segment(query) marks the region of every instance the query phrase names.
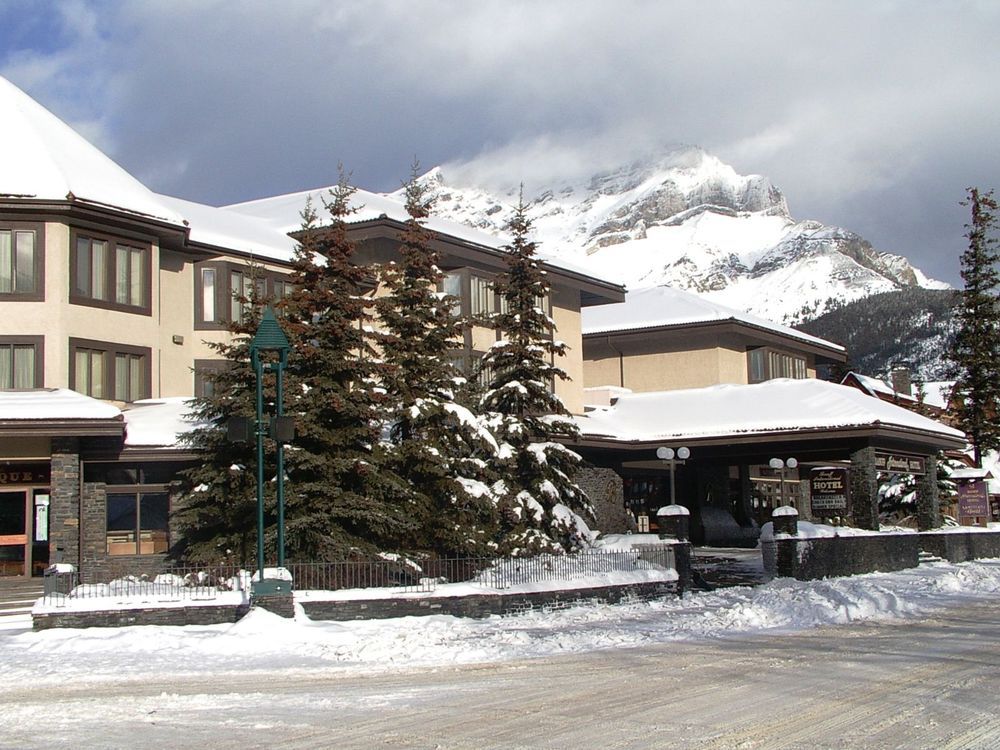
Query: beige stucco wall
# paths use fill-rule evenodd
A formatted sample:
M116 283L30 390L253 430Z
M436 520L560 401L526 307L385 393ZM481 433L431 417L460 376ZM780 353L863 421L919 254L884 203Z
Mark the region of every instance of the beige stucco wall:
M583 389L585 381L584 376L583 350L581 338L581 317L578 291L556 287L552 292L552 317L555 324L554 338L567 344L566 356L557 358L555 364L565 371L570 379L565 381L557 380L555 387L556 393L570 412L576 414L582 414L584 407Z
M745 353L718 347L711 347L684 351L656 352L625 355L620 364L618 356L614 355L584 362L584 387L596 387L606 385L622 386L637 392L643 392L703 387L722 383L747 384L747 362Z

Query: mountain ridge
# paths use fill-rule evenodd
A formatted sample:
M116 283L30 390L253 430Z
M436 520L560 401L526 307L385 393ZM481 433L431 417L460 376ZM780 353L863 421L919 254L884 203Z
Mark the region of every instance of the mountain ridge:
M583 177L556 180L524 197L536 239L548 255L573 261L594 273L634 288L666 284L705 295L713 300L791 326L816 317L827 311L873 294L912 287L947 289L948 285L930 279L904 257L879 251L857 233L813 220L794 220L782 191L762 175L743 175L697 146L675 147L645 159ZM478 183L471 169L456 166L435 167L420 178L435 203L434 214L494 233L501 232L519 198L516 186L489 189Z

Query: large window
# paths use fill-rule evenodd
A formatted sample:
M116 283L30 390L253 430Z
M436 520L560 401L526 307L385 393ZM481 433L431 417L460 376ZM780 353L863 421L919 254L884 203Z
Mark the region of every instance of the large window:
M150 314L150 249L148 245L75 231L73 235L73 260L71 274L71 302L141 313Z
M43 298L41 273L43 256L42 234L41 225L25 224L9 224L0 227L0 297L11 300L39 300Z
M246 267L223 262L200 263L196 268L195 329L223 329L231 322L242 322L254 298L275 304L292 293L294 287L287 279L270 272L256 274ZM275 313L281 314L280 306Z
M805 379L808 375L805 357L762 347L748 351L748 379L751 384L777 378Z
M186 466L175 462L136 464L88 462L84 464L84 482L101 482L106 484L106 547L108 555L141 555L166 553L169 548L169 515L170 507L169 484L178 478L178 472Z
M70 338L70 360L71 364L70 383L72 389L94 398L130 402L150 397L150 372L151 354L149 349L89 340Z
M0 389L28 389L42 386L42 360L43 337L0 337Z

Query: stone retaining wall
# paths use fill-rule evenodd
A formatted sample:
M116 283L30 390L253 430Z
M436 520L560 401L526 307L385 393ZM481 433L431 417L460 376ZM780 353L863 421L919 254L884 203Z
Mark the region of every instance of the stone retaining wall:
M515 594L487 594L456 597L401 598L361 600L317 601L299 600L309 619L344 621L362 619L374 619L441 614L463 617L484 618L493 615L517 614L534 609L567 607L584 602L596 601L615 603L631 598L646 600L677 594L679 590L677 581L641 583L637 584Z
M952 562L962 562L979 559L1000 557L1000 532L952 532L924 532L919 535L922 550L926 552L948 560Z
M104 627L121 627L135 625L208 625L236 622L244 616L250 608L246 605L201 605L194 606L163 608L144 608L98 611L77 611L55 612L32 615L34 631L60 627L71 628Z
M916 533L806 538L787 537L761 542L765 571L776 577L791 577L800 580L814 580L829 577L846 576L878 571L889 572L915 567L919 564L920 538Z
M772 576L809 580L874 572L890 572L916 567L919 563L919 553L923 551L953 562L1000 557L1000 532L923 532L919 533L891 533L870 535L809 538L784 537L761 543L765 569Z

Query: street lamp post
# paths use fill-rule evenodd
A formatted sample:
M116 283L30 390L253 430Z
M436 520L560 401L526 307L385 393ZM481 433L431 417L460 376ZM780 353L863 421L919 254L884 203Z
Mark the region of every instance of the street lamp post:
M674 478L675 466L678 463L683 463L690 455L690 450L686 447L681 447L675 450L669 447L659 447L656 452L656 456L660 459L668 463L670 479L670 501L671 505L675 505L675 482Z
M798 465L797 459L791 457L787 459L773 458L769 460L769 466L773 469L780 471L780 481L779 502L781 506L785 506L785 487L786 469L795 469Z
M270 423L270 434L277 444L277 467L276 488L277 510L277 565L282 568L285 562L284 525L284 444L292 439L294 428L289 417L283 415L283 372L286 366L290 345L271 308L267 307L249 347L256 384L256 420L254 432L256 437L257 469L256 497L257 501L257 559L259 580L254 584L255 593L277 593L283 589L278 582L264 582L264 432L263 376L265 371L276 373L276 395L275 414ZM261 358L262 352L273 352L277 354L277 361L264 363Z

